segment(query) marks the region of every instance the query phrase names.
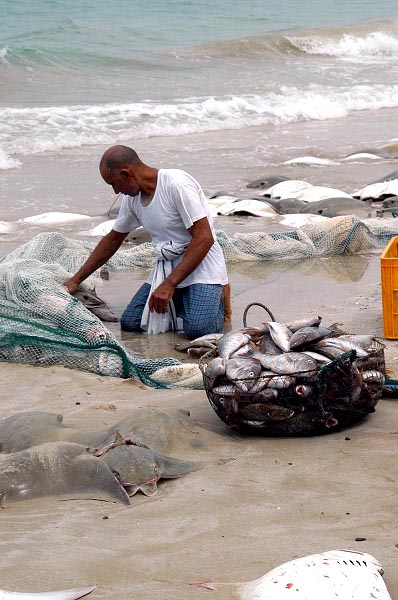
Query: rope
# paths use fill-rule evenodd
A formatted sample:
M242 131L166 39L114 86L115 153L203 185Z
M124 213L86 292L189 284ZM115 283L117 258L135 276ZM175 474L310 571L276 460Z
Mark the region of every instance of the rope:
M261 307L267 312L273 322L275 319L272 313L264 304L257 302L253 302L246 306L246 307L243 314L243 326L247 328L247 319L246 319L248 311L252 306L259 306Z

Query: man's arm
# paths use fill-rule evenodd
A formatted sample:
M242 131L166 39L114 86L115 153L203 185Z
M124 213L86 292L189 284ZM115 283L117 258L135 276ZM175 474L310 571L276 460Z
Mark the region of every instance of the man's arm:
M112 229L107 235L102 238L83 265L71 278L63 283L68 290L72 295L78 288L80 283L83 281L109 260L119 248L126 237L129 233L120 233Z
M205 217L195 222L188 230L192 238L181 261L167 278L155 289L150 298L149 303L149 310L159 313L166 313L168 309L168 305L178 284L186 278L202 261L214 243L213 235L207 217Z

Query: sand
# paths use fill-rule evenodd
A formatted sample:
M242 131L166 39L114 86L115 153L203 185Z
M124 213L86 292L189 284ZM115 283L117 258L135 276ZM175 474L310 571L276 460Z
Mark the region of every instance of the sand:
M398 431L398 402L393 399L381 399L375 413L353 427L323 436L304 438L284 438L248 437L229 431L210 406L204 391L150 389L132 382L54 367L49 368L1 364L0 417L32 409L63 413L65 423L85 429L101 429L141 406L190 409L192 418L205 429L207 448L199 457L205 461L204 469L177 480L161 481L157 496L149 498L137 493L129 507L93 499L45 499L14 504L0 511L1 524L2 588L23 591L58 589L96 583L92 599L127 598L174 600L225 599L235 598L236 582L255 579L282 562L315 552L343 548L373 553L385 568L385 580L394 600L397 587L398 530L395 523ZM372 254L364 256L322 258L315 261L289 261L278 264L254 263L228 266L233 288L233 327L241 327L243 310L250 302L259 301L270 307L278 321L313 314L322 314L325 323L341 322L348 332L383 335L380 285L379 256ZM118 311L131 290L126 290L126 274L118 273L102 286L100 294ZM148 353L188 358L172 349L173 338L165 334L151 339ZM265 315L263 309L255 307L248 312L248 322L258 324ZM213 592L190 584L202 581L219 582ZM395 343L388 343L388 366L395 368ZM147 339L142 335L137 347L143 354ZM131 287L140 285L138 276ZM196 454L181 457L196 459Z

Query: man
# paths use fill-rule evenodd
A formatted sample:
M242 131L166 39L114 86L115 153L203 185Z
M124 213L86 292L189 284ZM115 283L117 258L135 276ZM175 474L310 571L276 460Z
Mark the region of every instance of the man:
M216 239L209 212L207 200L198 182L186 172L176 169L155 169L143 163L134 150L125 146L118 145L110 147L104 154L100 162L100 172L103 179L114 191L125 195L112 230L98 244L82 267L65 284L70 293L74 294L81 282L110 259L118 249L129 232L142 225L151 235L157 250L158 261L147 282L138 290L121 317L121 329L128 331L164 331L171 328L168 318L174 314L181 317L185 334L190 340L208 333L221 332L224 320L230 320L230 291L223 254ZM164 279L158 277L160 271Z

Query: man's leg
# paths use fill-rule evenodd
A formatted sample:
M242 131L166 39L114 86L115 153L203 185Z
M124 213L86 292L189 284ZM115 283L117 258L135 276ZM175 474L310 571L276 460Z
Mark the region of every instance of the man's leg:
M223 286L216 284L193 284L183 288L176 289L178 299L176 308L178 314L183 320L183 327L185 335L189 339L193 339L209 333L221 333L223 329L224 317Z
M141 327L141 321L142 315L151 287L148 283L144 283L139 289L130 302L122 314L120 322L122 330L131 332L136 331L143 331Z

